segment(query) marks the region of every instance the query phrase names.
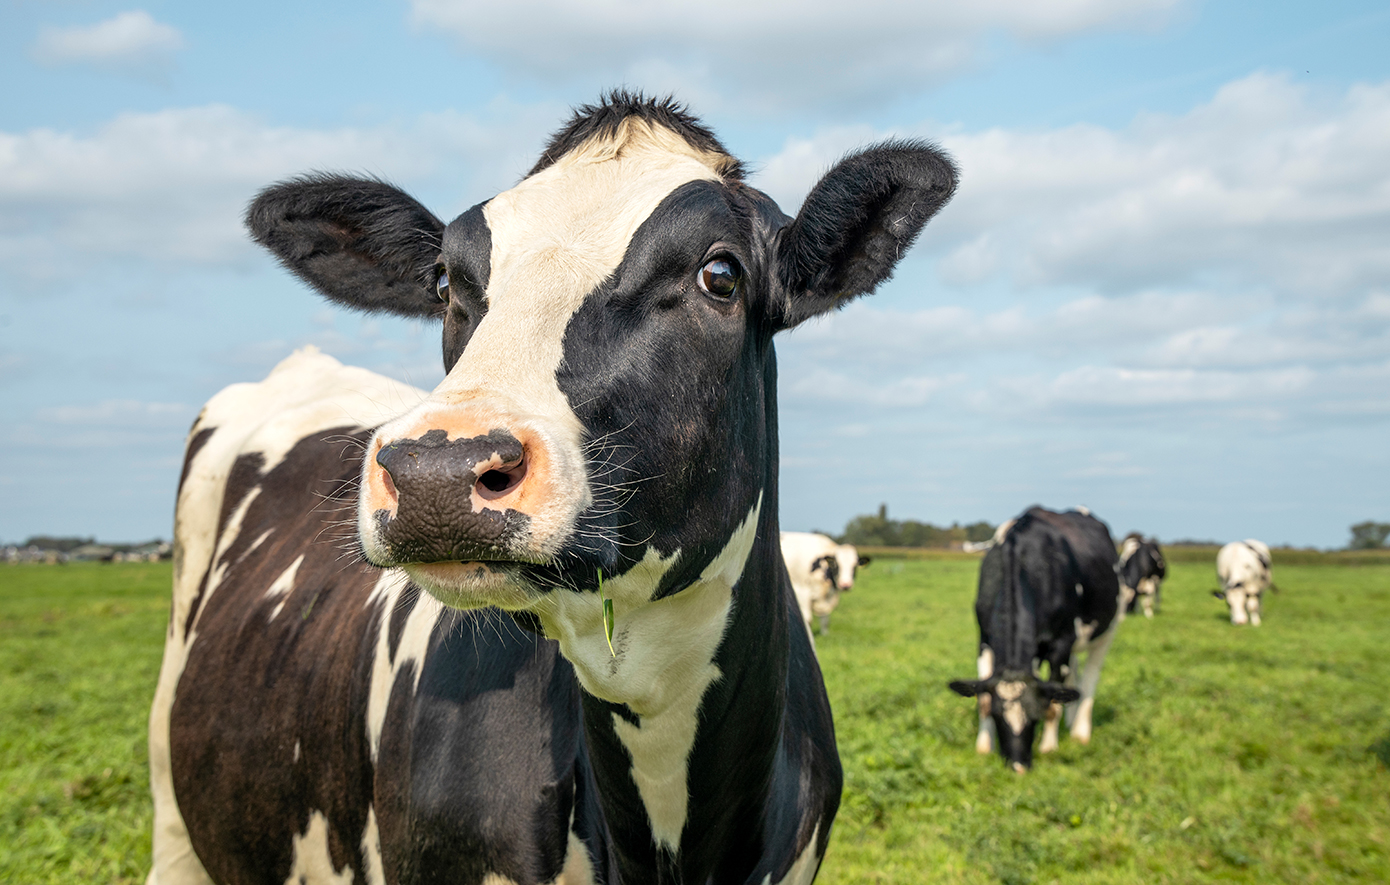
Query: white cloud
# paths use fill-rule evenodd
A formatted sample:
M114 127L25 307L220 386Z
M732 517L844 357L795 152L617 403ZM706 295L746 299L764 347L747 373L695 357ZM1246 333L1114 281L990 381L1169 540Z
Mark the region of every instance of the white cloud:
M90 135L44 129L0 134L0 266L34 279L68 272L75 262L88 267L108 258L217 264L245 259L251 248L240 223L246 205L259 189L284 177L316 169L382 176L408 186L426 183L433 191L419 196L427 202L444 190L446 203L432 208L445 215L512 183L541 144L541 135L556 117L554 109L502 108L503 123L494 124L453 113L426 115L405 126L319 130L270 125L258 117L222 105L121 115Z
M184 47L184 40L178 29L157 21L142 9L119 13L114 18L86 27L56 28L50 27L42 30L32 50L34 57L41 62L52 65L85 64L137 74L154 73L168 66L176 52Z
M1390 83L1355 85L1339 96L1314 92L1278 75L1256 73L1226 85L1207 103L1182 116L1145 115L1121 131L1087 124L1046 131L944 132L930 125L892 132L828 129L813 138L790 140L779 154L765 161L758 182L781 199L805 193L817 176L854 143L912 133L940 139L962 167L961 190L923 236L923 250L939 257L942 277L953 284L966 285L1005 276L1019 286L1071 285L1118 293L1146 288L1221 284L1222 289L1253 285L1285 293L1362 296L1367 289L1390 285L1390 182L1384 159L1390 155Z
M970 65L983 38L998 31L1026 41L1050 40L1103 28L1151 27L1163 22L1184 0L986 0L982 2L867 0L848 8L841 2L794 0L681 0L656 4L617 0L582 4L553 0L492 3L481 0L412 0L413 19L420 28L447 31L469 51L489 58L511 72L567 83L586 77L602 84L625 81L660 90L673 89L710 111L718 100L772 110L794 104L824 107L911 94Z

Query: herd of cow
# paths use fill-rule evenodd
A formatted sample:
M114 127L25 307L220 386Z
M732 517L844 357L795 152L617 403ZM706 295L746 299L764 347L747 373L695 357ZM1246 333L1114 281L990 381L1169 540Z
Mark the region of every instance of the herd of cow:
M977 679L951 681L950 688L964 696L978 698L979 731L975 749L984 755L996 750L1019 773L1031 767L1038 721L1044 722L1039 752L1056 750L1063 710L1074 740L1090 743L1094 701L1103 663L1121 621L1139 608L1151 619L1158 607L1167 567L1157 541L1132 532L1117 551L1106 525L1083 508L1063 513L1034 507L999 527L982 560L975 611L980 633ZM854 566L869 563L852 546L839 544L822 534L782 533L782 548L808 631L816 614L823 633L841 593L853 587ZM1259 625L1262 592L1271 587L1269 549L1257 540L1227 543L1217 554L1217 573L1223 588L1212 592L1229 603L1232 623ZM1085 653L1085 666L1078 670L1078 655Z
M893 140L849 155L824 174L793 218L743 180L743 168L711 132L674 103L618 92L575 112L521 182L446 223L405 193L381 181L315 173L265 189L246 215L252 236L319 293L351 309L441 321L445 380L426 393L304 348L259 382L229 386L206 404L190 432L177 499L173 605L148 736L155 811L152 883L810 883L824 855L843 786L832 715L812 640L867 559L823 537L779 533L775 335L875 290L957 187L952 161L929 143ZM980 748L1027 767L1037 721L1044 721L1043 752L1055 746L1061 707L1073 710L1072 735L1086 741L1099 669L1126 606L1155 610L1164 566L1156 544L1132 536L1119 556L1103 524L1086 514L1033 509L1001 528L981 567L979 678L951 683L980 704ZM1222 555L1224 593L1234 620L1258 622L1269 552L1255 543Z

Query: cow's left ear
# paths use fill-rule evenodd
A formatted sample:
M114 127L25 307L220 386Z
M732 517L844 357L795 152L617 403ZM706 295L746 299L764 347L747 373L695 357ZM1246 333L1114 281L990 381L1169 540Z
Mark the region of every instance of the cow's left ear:
M949 687L958 694L964 697L974 697L987 690L986 682L982 680L957 680L949 682Z
M861 555L858 560L858 566L863 567L867 566L872 563L872 558L868 556Z
M957 185L957 170L948 156L938 148L921 141L893 141L862 150L843 159L822 178L807 197L797 217L778 233L773 262L774 288L773 320L778 329L790 328L870 292L888 277L928 220L951 198Z
M1050 682L1043 682L1038 685L1040 695L1050 702L1069 703L1079 700L1080 692L1075 689Z

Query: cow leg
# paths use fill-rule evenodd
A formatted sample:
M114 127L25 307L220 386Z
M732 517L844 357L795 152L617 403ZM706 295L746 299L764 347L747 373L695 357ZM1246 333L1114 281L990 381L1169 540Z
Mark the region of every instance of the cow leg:
M1261 594L1252 594L1246 598L1249 611L1249 619L1252 626L1260 626L1261 622Z
M1154 615L1154 596L1151 594L1145 594L1142 599L1142 603L1144 614L1146 618L1152 618Z
M825 635L828 631L829 614L821 614L819 617L819 631L820 635Z
M977 753L984 754L991 753L997 737L991 713L992 696L987 692L982 692L977 697L977 706L979 718L979 728L976 745ZM987 646L982 646L977 663L977 674L979 679L986 680L992 675L994 662L992 650Z
M1062 715L1062 705L1056 701L1049 703L1045 714L1043 734L1039 748L1039 753L1048 753L1057 749L1059 745L1059 721Z
M1103 636L1091 639L1084 669L1078 687L1082 697L1070 707L1071 736L1084 744L1089 743L1092 729L1092 713L1095 695L1105 657L1117 631L1118 621L1109 628Z

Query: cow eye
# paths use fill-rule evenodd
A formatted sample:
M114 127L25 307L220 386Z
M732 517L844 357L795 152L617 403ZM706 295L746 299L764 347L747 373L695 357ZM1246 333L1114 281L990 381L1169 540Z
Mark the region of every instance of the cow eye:
M438 272L436 282L436 290L439 301L448 303L449 299L449 278L447 270L441 268Z
M707 293L719 298L726 299L735 295L741 276L741 269L733 259L717 258L706 263L699 272L698 281L700 288Z

